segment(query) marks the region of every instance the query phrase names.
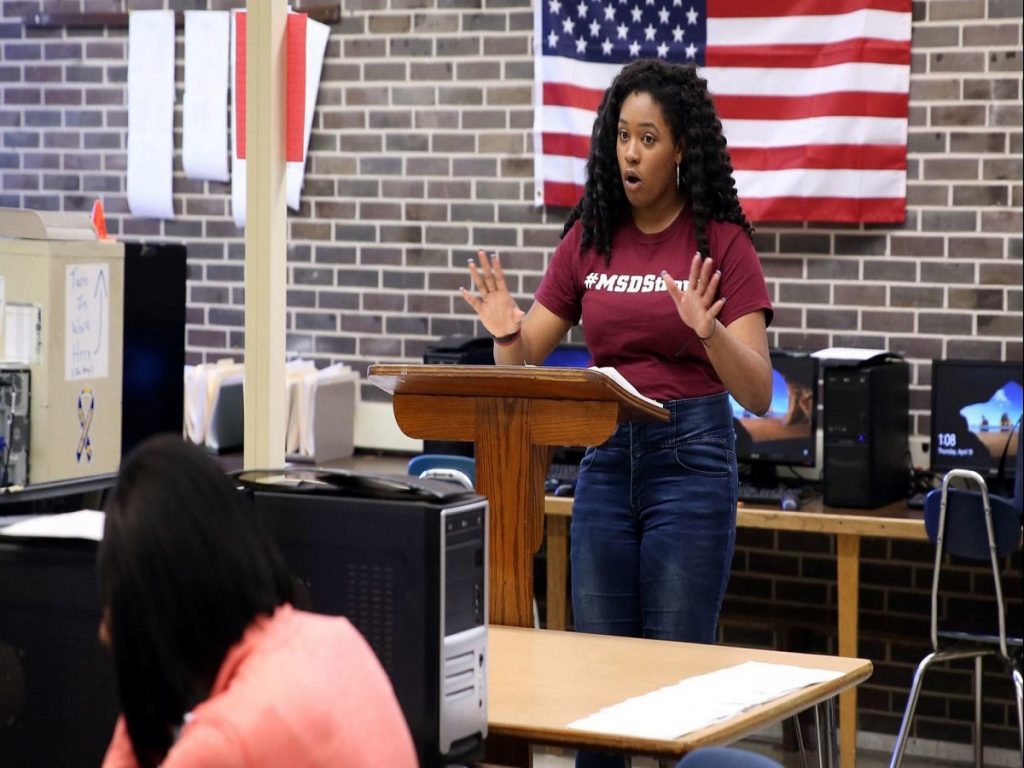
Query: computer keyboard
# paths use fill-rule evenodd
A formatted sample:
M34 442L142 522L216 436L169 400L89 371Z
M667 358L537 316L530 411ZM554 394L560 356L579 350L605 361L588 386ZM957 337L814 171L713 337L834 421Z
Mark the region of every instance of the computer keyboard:
M545 486L547 492L565 496L573 496L577 480L579 469L578 464L572 464L552 463L549 468Z
M790 510L799 509L808 495L807 489L800 487L789 487L780 485L772 486L757 486L741 482L738 491L738 499L741 503L762 506L772 506Z
M577 479L579 470L579 466L575 464L564 464L552 463L548 473L549 478L565 482L575 483Z
M738 497L739 501L749 504L771 504L778 505L781 501L783 492L788 489L781 486L771 486L765 487L757 486L741 483L739 486Z
M911 509L917 509L915 510L923 509L925 505L926 492L917 492L908 498L907 503L907 507Z
M739 502L752 505L782 507L793 509L799 508L802 502L808 496L807 489L798 487L774 486L757 486L747 483L740 483L738 497ZM546 481L546 492L561 495L573 495L579 472L579 466L575 464L565 464L553 463L549 469Z

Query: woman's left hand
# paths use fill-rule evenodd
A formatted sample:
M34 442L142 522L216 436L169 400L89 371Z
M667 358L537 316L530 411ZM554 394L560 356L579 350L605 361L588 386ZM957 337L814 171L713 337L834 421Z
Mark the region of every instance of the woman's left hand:
M702 339L709 339L716 329L717 317L726 301L724 297L717 298L722 273L713 269L713 261L710 257L702 259L698 251L693 258L688 283L685 289L666 272L662 273L667 289L675 304L681 320L688 326Z

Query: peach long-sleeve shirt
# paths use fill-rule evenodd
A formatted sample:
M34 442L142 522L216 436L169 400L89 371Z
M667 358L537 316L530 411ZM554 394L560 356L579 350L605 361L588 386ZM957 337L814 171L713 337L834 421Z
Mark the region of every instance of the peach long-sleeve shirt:
M163 768L254 768L286 765L290 768L388 766L392 768L417 768L414 744L389 680L368 643L346 619L305 613L286 605L278 608L272 617L257 619L226 655L209 697L195 707L163 763ZM102 768L138 768L123 716L118 721Z

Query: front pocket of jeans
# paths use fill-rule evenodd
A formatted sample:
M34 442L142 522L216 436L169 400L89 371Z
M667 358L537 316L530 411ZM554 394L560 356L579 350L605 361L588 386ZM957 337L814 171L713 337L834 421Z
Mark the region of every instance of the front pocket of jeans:
M718 439L706 439L702 440L687 442L675 448L675 461L685 471L709 477L725 477L729 475L731 467L735 460L735 453L727 441Z

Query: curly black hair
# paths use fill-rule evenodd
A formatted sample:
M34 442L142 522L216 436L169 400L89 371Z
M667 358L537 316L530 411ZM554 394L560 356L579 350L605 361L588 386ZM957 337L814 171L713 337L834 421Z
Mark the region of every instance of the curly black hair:
M641 59L623 67L603 96L593 127L587 164L584 194L570 213L562 231L562 238L579 218L582 222L581 251L593 246L610 261L612 237L629 206L622 183L616 149L620 111L625 98L636 93L647 93L660 106L672 134L673 143L684 140L684 154L680 169L680 185L685 189L690 202L695 223L698 248L702 254L710 254L706 225L712 220L734 222L752 238L753 230L738 201L731 162L722 129L704 79L699 76L694 65L669 63L658 59Z

